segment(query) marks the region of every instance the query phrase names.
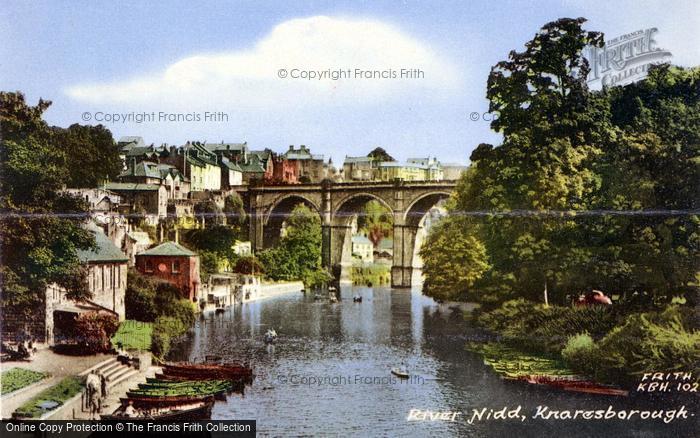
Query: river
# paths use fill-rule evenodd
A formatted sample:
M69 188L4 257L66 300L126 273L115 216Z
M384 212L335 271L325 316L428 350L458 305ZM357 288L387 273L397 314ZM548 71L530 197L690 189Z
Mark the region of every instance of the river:
M695 417L666 424L659 420L544 420L531 418L540 404L557 410L600 409L670 409L677 403L656 403L652 400L588 395L550 390L530 385L503 381L484 364L479 356L464 349L465 343L478 334L460 313L440 306L417 291L354 287L341 289L341 302L317 301L300 293L242 305L219 315L209 314L198 322L192 335L173 352L173 359L200 360L206 354L216 354L228 359L249 358L255 369L256 379L243 395L229 395L227 402L216 402L212 419L256 419L259 434L275 436L323 435L384 436L420 436L439 434L447 436L690 436L698 424ZM516 409L519 405L526 419L468 421L474 409ZM411 409L459 412L454 421L406 421ZM391 377L390 368L406 363L414 377L406 382ZM281 337L275 346L265 346L261 337L268 328L274 328ZM353 303L355 293L363 296L363 303ZM696 411L685 404L691 414Z

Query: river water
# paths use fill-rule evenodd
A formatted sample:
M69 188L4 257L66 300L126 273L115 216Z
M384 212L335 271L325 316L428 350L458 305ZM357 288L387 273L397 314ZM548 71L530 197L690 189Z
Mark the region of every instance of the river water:
M678 419L666 425L661 420L544 420L531 418L540 404L556 410L597 409L671 409L685 404L691 415L696 411L685 401L655 400L587 395L546 389L525 384L503 381L486 366L478 355L465 350L464 344L479 335L459 312L440 306L417 291L354 287L341 289L341 302L317 301L300 293L246 304L218 315L210 314L202 317L190 338L173 353L173 359L196 361L211 353L229 359L250 359L257 377L242 395L230 395L226 402L216 402L212 419L256 419L259 434L273 436L346 435L359 436L507 436L692 436L698 425L697 418ZM469 422L474 409L515 409L519 406L526 419L488 420ZM459 412L454 421L406 421L411 409ZM391 377L390 368L405 363L414 376L406 382ZM280 336L277 345L267 347L261 340L267 328L274 328ZM363 303L353 303L354 294L363 295Z

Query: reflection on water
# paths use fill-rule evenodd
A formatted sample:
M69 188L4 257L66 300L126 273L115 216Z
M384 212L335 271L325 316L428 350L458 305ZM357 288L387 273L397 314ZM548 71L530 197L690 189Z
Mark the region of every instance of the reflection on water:
M417 291L354 287L341 289L341 302L315 301L312 296L294 294L260 302L246 304L220 315L210 314L199 321L191 338L173 354L177 360L199 360L207 354L215 354L230 359L250 359L257 377L244 396L230 395L226 403L216 403L213 419L257 419L258 431L265 435L361 435L381 436L441 434L467 436L498 436L515 431L522 436L689 436L697 420L679 421L670 425L659 422L638 423L623 421L486 421L467 424L473 409L515 407L522 404L524 413L533 414L537 405L547 405L555 409L606 409L611 404L617 409L641 409L643 401L550 391L521 384L502 381L484 366L479 356L466 351L464 347L470 336L478 335L460 314L440 307ZM410 409L426 409L464 412L453 422L406 422ZM414 377L406 382L392 377L389 369L405 363ZM261 339L268 328L275 328L280 338L275 346L266 346ZM352 296L359 293L364 297L362 303L353 303Z

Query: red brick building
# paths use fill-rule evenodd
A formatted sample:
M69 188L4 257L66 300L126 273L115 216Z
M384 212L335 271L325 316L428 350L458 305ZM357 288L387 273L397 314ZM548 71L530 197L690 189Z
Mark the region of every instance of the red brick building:
M177 286L182 292L182 296L196 303L199 294L200 280L199 257L193 252L175 242L166 242L136 255L136 268L142 274L159 278Z
M272 158L273 162L273 173L271 181L265 181L277 184L297 184L298 182L299 167L297 161L288 160L283 157L275 154Z

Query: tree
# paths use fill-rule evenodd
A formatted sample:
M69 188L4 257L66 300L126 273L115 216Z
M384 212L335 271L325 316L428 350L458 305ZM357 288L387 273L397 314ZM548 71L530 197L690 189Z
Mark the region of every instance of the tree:
M258 258L254 256L245 256L238 259L235 265L234 270L235 273L253 275L265 272L264 271L264 267Z
M423 271L426 275L424 290L427 295L437 299L450 300L461 297L470 290L475 283L489 267L485 246L474 236L463 232L470 227L465 222L465 218L455 217L448 217L441 221L432 228L420 251L420 255L424 261Z
M450 215L464 217L463 230L453 229L453 236L461 235L466 248L451 257L466 256L484 246L489 266L469 288L471 298L487 301L519 297L542 302L545 289L554 303L567 303L570 297L594 288L661 305L680 293L691 299L697 287L697 260L700 253L699 219L696 214L700 185L687 182L700 180L698 163L700 155L700 70L663 66L651 68L647 79L634 84L591 92L584 83L588 67L580 52L586 44L598 45L603 35L581 30L582 19L562 19L544 26L522 53L511 52L508 60L496 64L489 77L487 94L499 118L491 126L505 135L501 145L480 144L471 155L472 166L459 182ZM440 271L437 263L442 253L426 251L427 285L457 283L461 272Z
M104 181L112 179L118 175L123 167L119 153L119 147L113 139L111 132L102 125L88 126L75 124L66 129L54 128L57 143L65 153L69 172L66 183L68 187L82 188L83 187L94 188Z
M224 201L223 213L226 215L227 223L242 226L246 223L247 215L244 206L243 201L238 193L234 193L227 196Z
M11 305L13 313L29 312L38 305L47 285L54 282L66 288L69 298L89 297L84 269L77 256L77 250L95 248L94 235L80 226L87 219L87 205L81 200L61 192L61 187L68 177L69 172L66 154L54 133L41 118L44 111L50 106L50 102L42 100L35 106L27 105L21 93L0 92L0 161L2 168L0 175L0 248L0 271L3 286L2 301L6 312Z
M379 244L382 239L390 236L393 229L393 216L389 210L376 200L370 200L365 205L361 214L358 218L358 228L366 233L369 240L376 246Z
M221 208L212 200L207 199L199 202L194 205L194 209L195 217L201 220L204 228L222 225L225 221L225 217Z
M280 280L305 280L313 277L315 282L318 277L311 274L322 269L321 264L321 222L318 215L303 204L299 204L293 210L286 222L286 233L276 247L261 252L260 259L268 276L273 279Z
M370 158L371 158L375 161L381 162L386 161L392 162L396 160L386 152L383 148L379 147L378 147L374 149L366 156Z

